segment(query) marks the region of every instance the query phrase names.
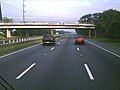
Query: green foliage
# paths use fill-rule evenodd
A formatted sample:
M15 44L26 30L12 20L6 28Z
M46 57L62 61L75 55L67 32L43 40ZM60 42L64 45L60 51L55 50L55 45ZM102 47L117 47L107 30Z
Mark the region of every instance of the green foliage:
M81 17L80 20L77 20L81 23L84 23L93 24L95 20L99 17L100 13L95 13L93 14L88 14Z
M40 36L46 34L50 34L51 32L51 30L49 29L23 29L25 30L21 29L18 29L13 32L13 36L27 37L30 36ZM56 33L55 29L54 31L53 29L54 35Z
M12 44L0 46L0 56L3 55L8 54L6 53L10 53L17 50L28 47L29 46L30 46L41 43L41 40L37 40L35 41L31 41L23 42L15 44Z
M112 9L105 11L102 13L101 13L99 17L95 22L96 29L99 30L100 33L104 36L110 39L120 39L120 12Z
M120 12L116 10L110 9L106 11L105 11L102 13L97 13L84 15L84 16L80 18L79 22L82 23L93 23L95 24L96 32L97 30L97 35L99 35L99 36L108 38L114 40L118 39L119 41L120 37ZM83 30L82 33L81 32L81 31L76 30L77 33L80 33L82 34L85 35L87 34L83 34L87 31Z
M76 29L76 33L80 35L88 36L88 30L84 29Z
M8 23L13 22L13 19L10 19L6 17L5 16L2 20L3 23Z

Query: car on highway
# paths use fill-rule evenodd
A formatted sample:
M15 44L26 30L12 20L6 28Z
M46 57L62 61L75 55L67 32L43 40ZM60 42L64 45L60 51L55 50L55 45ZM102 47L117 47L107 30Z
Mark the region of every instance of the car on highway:
M83 37L78 36L74 38L74 41L75 45L84 45L85 40L84 39Z
M43 46L48 45L55 45L56 43L55 37L53 35L49 34L45 34L45 36L44 34L42 40Z

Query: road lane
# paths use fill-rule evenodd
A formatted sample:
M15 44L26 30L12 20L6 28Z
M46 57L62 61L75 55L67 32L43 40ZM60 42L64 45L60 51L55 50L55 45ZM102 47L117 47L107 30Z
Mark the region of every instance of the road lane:
M5 77L15 88L17 90L27 90L25 89L32 90L118 90L120 83L120 75L119 71L120 65L119 58L115 57L114 56L87 43L84 44L86 45L74 45L74 41L73 38L68 38L61 41L62 40L56 42L61 44L55 45L53 50L50 50L54 47L52 46L44 46L44 47L41 45L21 53L15 54L15 56L11 56L4 58L0 60L0 71L1 75ZM37 64L30 70L21 78L18 80L15 79L17 75L18 75L23 71L29 66L33 63ZM94 78L94 80L90 80L90 78L87 71L86 70L85 66L87 63L89 70Z
M120 66L120 62L119 58L106 52L106 51L100 49L94 46L87 43L85 43L84 49L84 53L85 57L83 57L84 59L84 63L85 63L89 64L90 68L91 68L93 73L95 77L95 82L94 80L96 88L100 88L98 89L102 90L100 89L105 90L119 90L118 87L119 89L120 81L120 69L119 71Z
M34 48L33 47L31 52L31 50L24 51L17 54L12 55L1 59L0 62L0 75L5 79L13 86L14 86L15 78L15 77L21 73L23 71L29 66L32 64L30 63L33 63L39 60L38 54L39 55L43 54L42 53L42 49L43 50L47 48L43 48L40 44L40 46L38 46Z
M36 45L36 47L31 47L33 48L22 50L18 50L21 51L10 55L6 55L5 57L0 58L0 75L6 79L14 86L13 79L13 78L17 77L15 76L19 74L24 70L25 70L27 66L28 66L32 63L39 61L42 56L44 51L47 52L49 51L52 46L48 47L44 47L41 45ZM58 40L58 42L60 41L62 40Z
M83 65L81 61L83 59L77 58L81 56L79 54L76 50L73 44L73 41L71 40L65 40L65 41L61 46L57 46L56 44L54 51L51 51L47 52L47 56L44 56L36 66L33 70L35 72L31 72L30 75L28 74L25 75L24 78L20 79L18 83L16 83L16 87L20 90L20 89L39 90L39 89L46 90L57 90L67 90L71 89L74 90L78 88L79 89L85 88L85 85L84 87L80 86L83 84L86 85L89 80L89 78L87 78L87 74ZM23 82L29 83L28 85L24 86L24 84ZM19 89L19 85L23 86ZM77 53L78 57L75 57ZM80 82L83 81L85 82ZM34 82L34 86L33 84Z

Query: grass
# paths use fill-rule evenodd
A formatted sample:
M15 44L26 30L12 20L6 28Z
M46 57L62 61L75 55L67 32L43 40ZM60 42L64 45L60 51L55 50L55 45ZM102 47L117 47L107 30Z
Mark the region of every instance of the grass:
M14 51L19 50L23 48L24 48L37 44L41 43L41 40L37 40L35 41L31 41L18 43L16 44L12 44L0 46L0 56L7 54Z
M1 36L0 35L0 40L4 40L5 39Z
M95 37L97 38L93 37L92 38L92 39L102 42L103 42L113 47L119 47L120 49L120 40L113 40L103 37Z

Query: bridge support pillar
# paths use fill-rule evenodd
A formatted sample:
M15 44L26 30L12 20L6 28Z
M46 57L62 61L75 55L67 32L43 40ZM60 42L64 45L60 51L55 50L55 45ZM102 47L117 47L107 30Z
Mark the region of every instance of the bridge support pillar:
M8 28L7 30L7 38L10 38L11 36L11 32Z
M53 35L54 34L52 28L51 31L51 35Z
M89 30L89 37L93 36L92 35L92 30Z

